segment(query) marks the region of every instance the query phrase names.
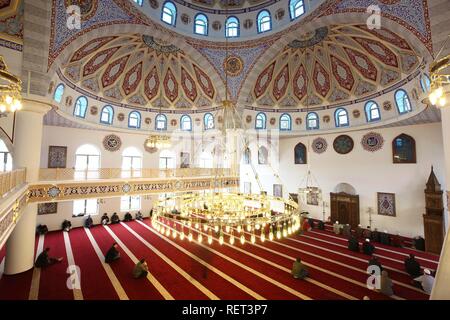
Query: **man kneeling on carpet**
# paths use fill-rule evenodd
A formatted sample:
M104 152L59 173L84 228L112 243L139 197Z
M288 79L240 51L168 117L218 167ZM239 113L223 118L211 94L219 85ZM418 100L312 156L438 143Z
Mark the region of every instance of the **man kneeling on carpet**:
M70 221L66 220L64 220L62 224L62 230L68 232L69 232L72 226Z
M292 273L291 271L292 276L296 279L303 279L307 277L308 275L308 271L306 267L301 263L301 259L299 258L298 257L294 263L293 262Z
M120 219L117 213L115 211L111 217L111 224L115 224L120 223Z
M35 267L38 268L43 268L62 261L63 259L62 257L56 258L49 257L48 253L50 250L50 248L46 247L43 251L37 258L35 262Z
M135 279L144 278L147 276L148 272L148 266L145 258L144 258L140 260L135 266L132 273Z
M101 218L101 223L102 225L106 225L108 224L110 220L107 214L108 213L104 213L102 217Z
M139 221L143 221L143 215L139 210L136 214L136 218L135 219Z
M118 251L118 247L117 243L114 243L110 249L108 251L105 256L105 261L106 263L110 263L120 258L120 252Z
M362 250L364 254L368 255L372 255L375 250L375 249L374 245L370 243L370 239L366 239L362 246Z
M129 222L133 220L132 215L128 212L127 212L124 217L124 221L123 219L124 222Z
M84 225L87 228L91 228L93 225L93 220L90 215L86 218Z
M348 244L348 249L355 252L359 252L359 241L355 238L356 237L352 235L349 237Z

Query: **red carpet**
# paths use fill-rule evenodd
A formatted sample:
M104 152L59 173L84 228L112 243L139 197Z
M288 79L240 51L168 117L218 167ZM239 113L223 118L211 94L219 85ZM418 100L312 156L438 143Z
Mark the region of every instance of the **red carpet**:
M6 253L6 243L0 250L0 265L5 257Z
M77 228L70 231L69 235L75 263L80 269L80 282L84 300L85 299L92 299L101 300L99 299L115 300L119 298L100 261L92 245L83 228Z

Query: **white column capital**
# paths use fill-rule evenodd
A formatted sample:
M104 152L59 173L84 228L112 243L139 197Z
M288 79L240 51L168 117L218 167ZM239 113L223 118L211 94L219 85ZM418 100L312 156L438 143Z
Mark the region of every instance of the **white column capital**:
M52 108L50 104L37 100L26 98L23 99L23 104L22 108L19 112L23 111L28 112L32 112L44 115Z

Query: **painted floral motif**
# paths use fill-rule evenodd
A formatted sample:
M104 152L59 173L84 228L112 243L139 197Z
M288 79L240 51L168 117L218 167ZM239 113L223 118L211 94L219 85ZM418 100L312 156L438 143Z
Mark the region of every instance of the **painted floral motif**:
M274 81L273 92L273 94L276 100L278 100L285 95L289 82L289 71L287 63L276 77Z
M122 142L119 136L112 134L104 137L103 141L103 145L105 149L111 152L113 152L117 151L121 148Z
M315 153L320 154L324 153L327 149L328 145L326 140L324 138L318 137L319 138L315 138L312 143L312 148Z
M379 134L374 132L369 132L363 136L361 140L361 144L364 150L372 152L378 151L379 150L383 147L384 141L383 137Z

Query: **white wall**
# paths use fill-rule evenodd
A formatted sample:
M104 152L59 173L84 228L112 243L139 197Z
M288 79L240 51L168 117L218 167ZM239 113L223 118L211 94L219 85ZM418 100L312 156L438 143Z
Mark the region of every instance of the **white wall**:
M422 216L425 212L424 188L432 165L442 187L445 191L445 174L441 127L440 123L429 124L361 131L346 133L354 139L354 150L346 155L341 155L335 152L332 145L334 140L339 134L319 135L327 140L328 147L325 153L319 154L314 153L311 148L311 143L316 136L280 139L279 151L279 168L280 176L284 186L283 195L298 192L298 188L306 186L302 182L309 168L317 180L323 192L323 199L328 205L325 216L329 217L329 194L334 191L336 185L343 182L351 184L356 190L360 198L360 220L364 226L369 224L368 207L372 207L375 211L372 215L372 226L393 233L399 232L403 235L408 236L424 235ZM392 164L392 140L402 132L413 137L416 141L417 164ZM377 192L384 192L395 193L396 199L396 218L377 215ZM361 142L362 136L371 131L380 133L385 141L382 149L373 153L363 149ZM256 170L260 173L265 190L272 195L273 183L279 183L268 166L256 166ZM294 147L300 141L308 147L308 165L294 165ZM321 219L323 207L301 204L301 210L309 211L312 217ZM241 185L243 181L252 181L252 192L259 192L251 173L249 179L244 175L252 171L245 165L242 169ZM252 148L252 163L257 163L256 151ZM273 161L272 166L278 166Z

